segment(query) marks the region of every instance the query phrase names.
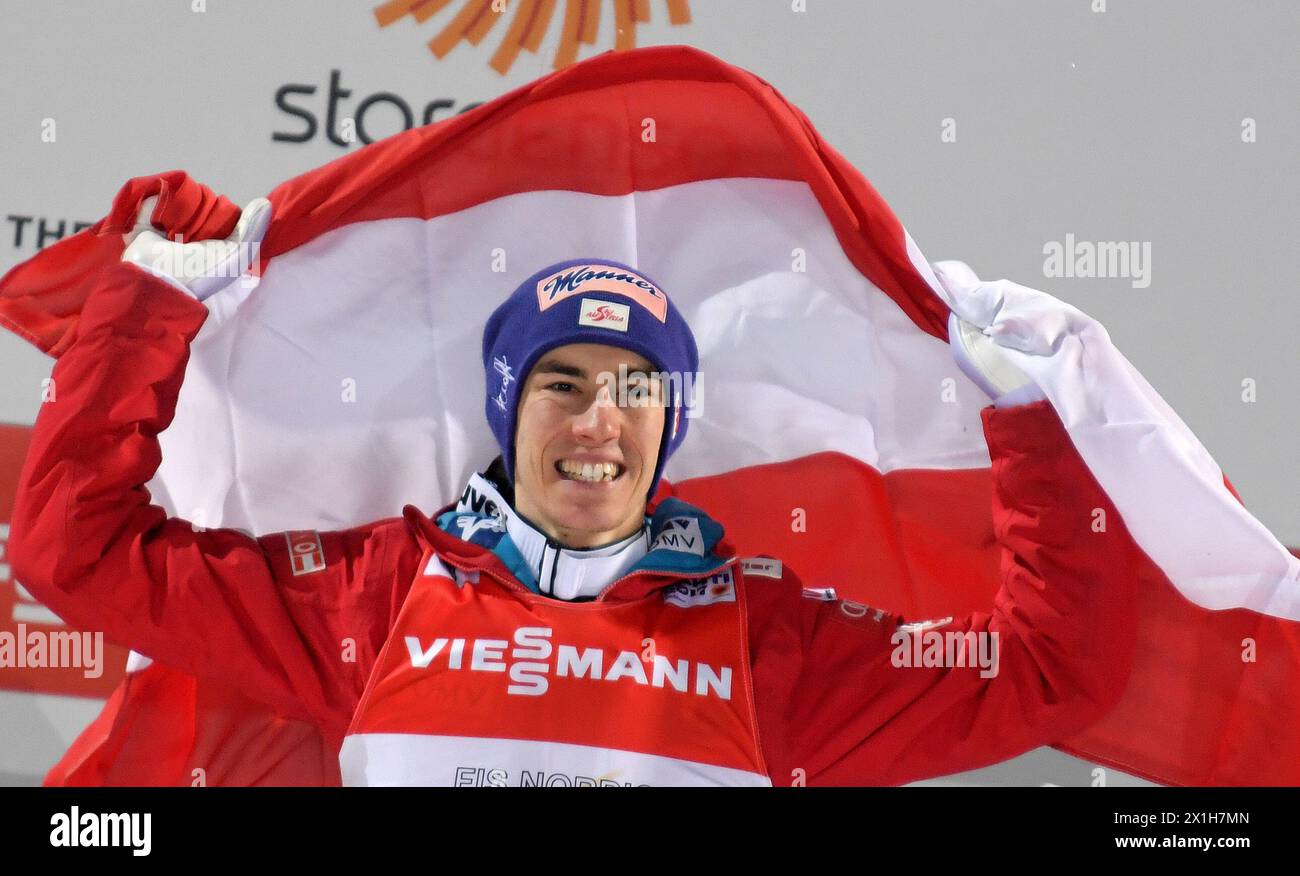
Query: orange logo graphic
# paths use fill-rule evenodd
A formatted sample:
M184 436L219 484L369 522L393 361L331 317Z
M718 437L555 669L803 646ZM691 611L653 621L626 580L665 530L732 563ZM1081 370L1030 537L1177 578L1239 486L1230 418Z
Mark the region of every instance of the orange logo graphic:
M521 49L537 52L559 0L463 0L460 10L427 45L436 57L443 58L463 39L477 46L498 21L505 16L512 5L516 8L505 36L490 60L490 66L503 75L509 71ZM603 0L562 0L565 6L560 40L552 66L558 70L576 62L580 43L594 44L599 26ZM650 21L650 0L608 0L613 7L615 30L615 50L624 50L636 47L636 24ZM384 28L409 14L420 24L450 4L453 0L388 0L373 9L378 24ZM670 24L690 23L689 0L666 0Z

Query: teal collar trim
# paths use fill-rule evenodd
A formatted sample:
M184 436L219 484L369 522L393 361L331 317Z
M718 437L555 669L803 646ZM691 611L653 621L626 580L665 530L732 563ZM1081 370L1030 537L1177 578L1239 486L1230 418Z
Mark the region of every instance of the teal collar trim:
M451 510L439 516L436 523L439 529L459 537L464 541L490 549L517 579L532 592L539 593L539 585L533 572L506 531L498 516Z
M630 571L664 572L686 576L714 569L728 559L713 552L725 533L722 525L694 506L675 498L666 498L658 505L651 519L652 540L650 549L645 556L632 567Z

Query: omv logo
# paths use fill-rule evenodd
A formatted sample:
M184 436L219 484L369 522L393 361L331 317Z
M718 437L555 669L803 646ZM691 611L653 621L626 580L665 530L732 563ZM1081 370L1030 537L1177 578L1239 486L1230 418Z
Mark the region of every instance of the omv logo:
M522 50L537 52L554 19L557 5L565 7L560 22L560 37L553 61L553 69L561 69L575 63L581 44L595 45L603 14L614 15L614 50L635 49L637 24L651 21L651 0L578 0L561 4L550 0L461 0L458 10L441 17L441 28L426 45L437 58L442 59L463 40L477 46L503 19L509 19L503 37L487 63L503 76L508 72ZM453 0L389 0L372 9L380 27L387 27L410 15L417 24L425 22L452 4ZM691 20L688 0L663 0L670 24L688 24Z

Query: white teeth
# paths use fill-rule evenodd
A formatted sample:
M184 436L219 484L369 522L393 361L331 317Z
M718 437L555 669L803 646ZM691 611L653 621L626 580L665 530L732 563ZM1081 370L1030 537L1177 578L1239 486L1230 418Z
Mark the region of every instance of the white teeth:
M558 466L562 473L570 479L588 482L598 482L614 480L619 471L619 466L614 463L583 463L567 460L561 460Z

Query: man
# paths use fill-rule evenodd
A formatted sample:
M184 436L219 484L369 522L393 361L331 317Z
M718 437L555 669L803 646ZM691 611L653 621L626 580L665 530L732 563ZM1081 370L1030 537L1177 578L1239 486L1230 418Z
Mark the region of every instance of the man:
M1135 549L1122 523L1093 532L1094 509L1114 509L1075 452L1050 405L973 332L952 326L957 358L999 402L982 413L993 464L995 529L1004 548L1003 583L991 613L921 625L838 597L824 582L803 582L776 557L735 557L720 523L678 499L651 502L665 464L687 433L685 388L699 366L695 339L663 289L630 265L584 258L541 268L491 315L484 334L485 409L501 456L431 518L408 504L401 515L343 531L278 533L255 537L233 530L199 530L151 505L145 486L160 461L157 436L171 421L191 342L206 318L211 276L185 274L186 258L156 259L163 240L145 230L85 303L76 339L54 366L55 397L38 416L16 503L9 548L15 573L36 596L74 625L90 628L184 672L233 681L263 703L319 724L327 739L346 735L339 758L347 784L537 785L898 783L982 766L1069 735L1103 714L1121 694L1131 658ZM269 204L250 204L230 241L196 244L221 259L265 226ZM950 632L959 646L940 662L900 660L913 637ZM974 665L989 644L996 660Z

